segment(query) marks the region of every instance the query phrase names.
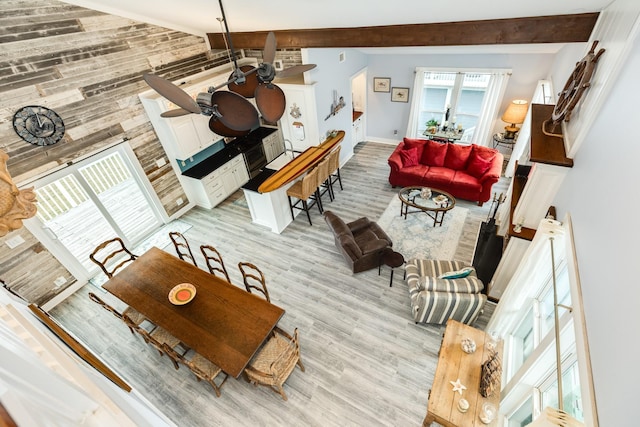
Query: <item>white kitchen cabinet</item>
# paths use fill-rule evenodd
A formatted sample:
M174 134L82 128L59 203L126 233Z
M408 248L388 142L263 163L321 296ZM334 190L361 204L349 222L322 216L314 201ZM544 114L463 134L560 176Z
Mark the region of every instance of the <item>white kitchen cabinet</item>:
M197 205L210 209L214 207L236 191L249 180L249 175L245 164L243 155L239 154L221 167L210 173L201 179L187 178L193 193L194 201Z
M170 158L185 160L193 156L223 138L210 130L208 125L209 117L199 114L189 114L182 116L170 118L161 118L160 113L176 108L172 103L159 96L141 97L142 102L164 148ZM209 82L213 84L215 80Z
M249 180L249 175L248 170L245 164L243 155L238 155L226 165L230 166L223 178L228 194L227 196L231 194L237 190Z
M222 137L217 135L208 129L208 117L189 114L191 115L174 118L168 124L172 129L177 142L176 147L176 158L183 160L187 159L211 145ZM203 125L201 119L206 119L205 129L202 129Z
M353 145L354 147L360 142L364 141L364 130L363 117L361 114L357 119L353 121L352 127L353 133L352 131Z
M272 133L263 139L263 143L264 151L267 163L269 163L279 156L284 152L284 141L282 137L281 131L279 128L277 131Z
M160 113L179 108L153 90L149 90L138 95L157 134L159 139L169 158L184 160L188 159L223 138L210 130L209 125L210 117L199 114L188 114L184 116L169 118L160 117ZM175 82L195 100L198 93L206 92L211 85L215 87L227 81L230 71L229 66L224 66L185 78L183 82ZM256 63L255 59L239 61L239 65ZM218 90L225 90L228 88L224 87Z

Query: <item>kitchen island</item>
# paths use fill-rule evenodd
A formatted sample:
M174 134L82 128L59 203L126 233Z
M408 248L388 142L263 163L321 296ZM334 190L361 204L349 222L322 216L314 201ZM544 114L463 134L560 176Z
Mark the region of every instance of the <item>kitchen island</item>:
M267 179L274 174L285 165L293 158L291 152L287 152L282 154L270 163L257 175L241 187L242 189L250 211L253 223L268 227L275 233L280 234L293 220L286 193L287 189L295 182L291 182L273 191L262 193L258 192L259 186Z
M257 175L241 187L243 191L249 207L253 222L268 227L275 233L281 233L293 219L288 197L286 193L291 186L310 169L314 167L341 143L345 135L345 131L333 131L326 140L317 146L311 147L293 157L293 152L285 152L271 162ZM296 210L296 215L301 211Z

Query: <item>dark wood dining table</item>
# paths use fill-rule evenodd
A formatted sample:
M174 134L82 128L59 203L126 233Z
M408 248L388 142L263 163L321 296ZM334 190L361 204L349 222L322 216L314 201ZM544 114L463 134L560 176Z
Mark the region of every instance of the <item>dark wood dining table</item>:
M176 257L154 246L106 282L103 287L126 304L142 313L148 320L165 329L186 345L217 365L227 374L238 378L286 311L253 294ZM190 283L196 287L196 296L185 305L173 305L168 296L172 288L180 283Z

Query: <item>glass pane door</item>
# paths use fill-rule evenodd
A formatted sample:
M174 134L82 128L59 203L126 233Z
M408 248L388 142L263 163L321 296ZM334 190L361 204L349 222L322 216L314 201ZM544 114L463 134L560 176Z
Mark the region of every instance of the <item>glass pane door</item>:
M140 187L127 167L121 155L117 152L81 168L79 172L90 187L92 193L96 195L104 208L115 224L115 228L119 230L119 234L122 238L134 243L140 241L149 231L160 224Z
M138 243L159 227L162 222L144 190L124 152L120 150L110 150L99 158L92 158L66 168L36 183L38 210L36 217L39 222L39 228L45 230L38 237L78 279L89 279L100 270L88 257L95 247L106 240L116 237L121 237L127 246L131 247Z
M95 264L89 259L89 255L98 244L117 235L116 232L84 189L74 175L69 174L41 188L36 189L38 204L37 216L52 236L69 251L78 262L88 271L94 271Z

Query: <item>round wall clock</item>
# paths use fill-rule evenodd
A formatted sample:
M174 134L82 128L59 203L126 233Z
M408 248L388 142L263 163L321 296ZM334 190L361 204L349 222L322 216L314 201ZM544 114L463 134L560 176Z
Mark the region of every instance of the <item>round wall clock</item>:
M13 127L17 134L24 140L29 143L36 145L43 146L55 144L63 138L65 131L64 123L61 117L54 111L46 107L40 106L25 106L20 109L14 114L13 121Z

